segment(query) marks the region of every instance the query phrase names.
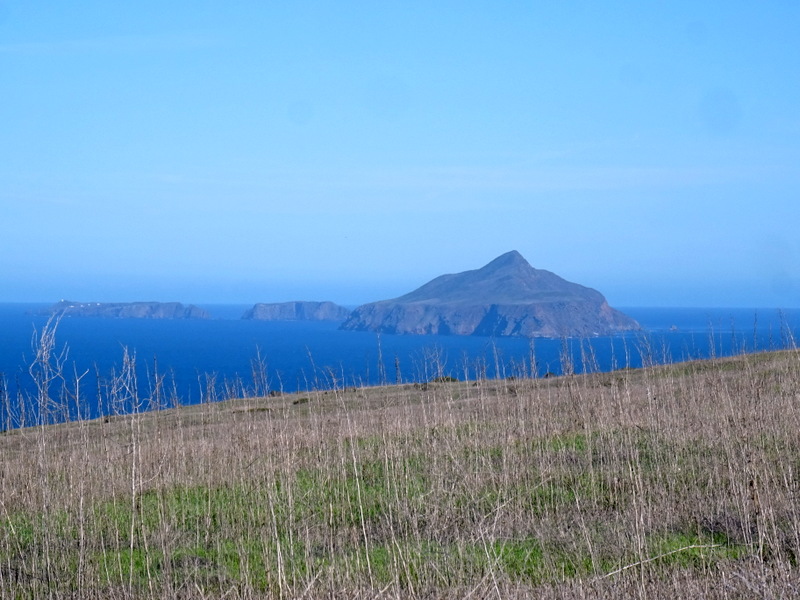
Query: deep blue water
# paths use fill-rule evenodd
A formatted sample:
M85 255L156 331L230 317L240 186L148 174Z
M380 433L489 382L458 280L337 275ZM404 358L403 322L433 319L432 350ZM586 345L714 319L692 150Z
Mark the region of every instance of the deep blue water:
M217 399L245 393L265 393L271 390L292 391L368 384L424 381L444 375L462 378L530 375L532 363L536 375L561 374L565 368L580 372L700 358L787 347L795 343L800 325L800 310L705 308L622 308L643 326L644 332L585 340L562 340L441 336L399 336L339 331L336 323L240 321L246 306L206 306L216 320L158 320L71 318L61 320L56 329L56 349L68 349L65 365L70 377L87 372L80 384L84 416L130 409L123 404L109 406L110 381L123 370L123 353L135 358L136 396L142 408ZM46 318L34 314L42 305L0 303L0 402L0 428L30 423L36 410L35 389L28 368L32 361L32 336L46 324ZM53 384L51 393L56 403L70 404ZM75 418L77 409L72 408L60 418ZM259 355L265 367L253 369ZM155 388L156 380L162 380L163 388Z

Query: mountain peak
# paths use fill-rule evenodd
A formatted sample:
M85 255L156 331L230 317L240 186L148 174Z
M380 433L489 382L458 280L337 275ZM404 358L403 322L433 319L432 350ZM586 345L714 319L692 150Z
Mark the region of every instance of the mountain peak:
M526 259L516 250L512 250L501 255L490 262L481 269L479 270L494 271L503 268L517 268L521 267L528 268L532 268Z
M515 264L520 263L528 265L529 264L523 256L516 250L512 250L505 253L496 258L485 266L493 265L510 264Z

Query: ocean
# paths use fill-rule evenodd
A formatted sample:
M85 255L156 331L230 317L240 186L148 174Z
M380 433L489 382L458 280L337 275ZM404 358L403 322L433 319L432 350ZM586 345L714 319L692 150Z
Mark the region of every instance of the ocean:
M619 368L792 347L800 330L800 310L705 308L620 308L641 323L643 331L610 337L560 340L450 336L402 336L338 330L338 322L264 322L239 319L249 305L203 305L215 318L208 320L164 320L64 318L55 327L53 356L61 361L60 371L67 383L57 377L47 386L51 402L58 410L48 410L49 420L92 418L110 413L196 403L246 395L395 383L423 382L444 376L462 379L557 375L565 372L606 371ZM35 313L48 305L34 304L0 304L0 430L36 423L41 405L31 367L37 373L33 342L46 325L48 319Z

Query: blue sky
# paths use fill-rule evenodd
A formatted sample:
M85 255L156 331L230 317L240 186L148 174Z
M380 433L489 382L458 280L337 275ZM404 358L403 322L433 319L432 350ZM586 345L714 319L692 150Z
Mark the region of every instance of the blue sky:
M206 2L59 2L0 0L0 215L0 301L139 300L246 303L307 299L356 304L400 295L440 274L476 268L515 248L534 266L601 290L613 305L800 307L800 44L796 36L800 2Z

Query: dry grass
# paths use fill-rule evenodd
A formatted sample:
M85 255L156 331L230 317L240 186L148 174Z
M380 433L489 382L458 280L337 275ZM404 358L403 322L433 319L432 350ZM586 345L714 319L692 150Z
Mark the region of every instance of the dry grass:
M800 552L800 353L788 351L601 374L530 380L460 382L339 390L221 402L100 420L14 430L0 435L0 597L73 598L528 598L609 598L634 597L781 598L800 594Z

